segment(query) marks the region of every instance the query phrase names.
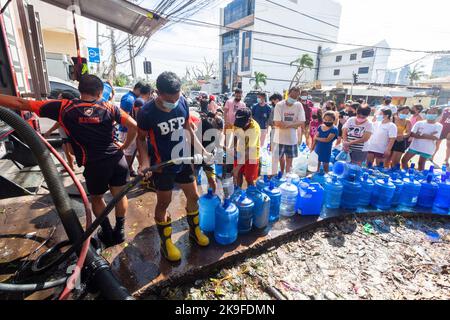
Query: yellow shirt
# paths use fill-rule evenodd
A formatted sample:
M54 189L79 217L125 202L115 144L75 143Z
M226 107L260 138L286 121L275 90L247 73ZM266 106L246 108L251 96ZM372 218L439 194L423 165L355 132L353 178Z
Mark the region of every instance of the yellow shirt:
M247 149L249 153L249 160L254 159L258 160L260 155L260 142L261 130L259 124L253 119L251 119L249 128L245 130L241 128L234 126L233 128L235 137L237 137L237 146L236 148L237 152L241 154L246 152ZM242 139L244 139L245 143L242 143ZM239 160L239 154L238 157Z

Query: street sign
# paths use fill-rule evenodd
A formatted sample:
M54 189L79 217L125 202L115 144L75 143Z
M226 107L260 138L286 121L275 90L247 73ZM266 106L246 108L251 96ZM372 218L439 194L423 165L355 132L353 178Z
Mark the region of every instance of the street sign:
M152 66L150 61L144 61L144 74L152 74Z
M94 63L100 63L100 52L99 48L89 47L88 46L88 50L89 62Z

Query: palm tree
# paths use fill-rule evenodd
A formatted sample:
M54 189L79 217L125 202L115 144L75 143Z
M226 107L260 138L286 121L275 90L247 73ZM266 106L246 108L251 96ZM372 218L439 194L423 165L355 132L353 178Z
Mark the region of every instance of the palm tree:
M414 70L409 71L408 74L408 78L410 81L410 85L412 85L417 81L421 79L426 74L421 70L419 69L423 67L424 66L421 66L415 65L413 69Z
M261 72L256 72L255 70L254 74L254 78L251 78L249 81L250 84L254 82L255 84L253 88L255 90L260 90L262 89L261 84L267 85L267 75Z
M303 54L302 56L295 60L290 63L291 66L296 66L297 70L291 82L290 87L291 88L299 85L306 69L312 69L314 66L314 61L312 57L308 54Z

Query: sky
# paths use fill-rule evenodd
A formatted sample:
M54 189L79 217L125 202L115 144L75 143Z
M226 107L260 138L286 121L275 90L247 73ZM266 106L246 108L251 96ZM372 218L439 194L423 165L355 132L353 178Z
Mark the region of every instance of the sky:
M404 48L416 50L450 50L450 41L446 41L450 36L450 26L448 22L450 9L450 1L444 0L334 0L342 5L342 10L339 35L339 42L346 42L367 45L372 45L386 38L391 47ZM155 34L151 39L144 52L137 60L137 74L143 77L143 70L142 63L145 57L153 63L153 74L150 78L155 78L161 71L170 70L184 76L186 68L201 64L204 58L218 63L219 55L219 31L215 28L196 27L183 24L177 24L170 28ZM425 53L409 53L393 50L389 62L389 68L396 69L425 56ZM190 18L219 24L220 7L224 7L229 1L220 1L218 5L198 14ZM430 73L433 60L436 56L429 56L418 63L426 73ZM154 0L144 0L142 5L150 8ZM328 18L318 12L314 16L323 19ZM121 69L128 71L128 66L124 65Z

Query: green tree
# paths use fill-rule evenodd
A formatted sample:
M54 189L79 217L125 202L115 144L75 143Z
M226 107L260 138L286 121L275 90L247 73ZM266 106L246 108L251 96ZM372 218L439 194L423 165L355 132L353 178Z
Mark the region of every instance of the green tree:
M413 69L412 70L408 72L408 78L410 82L410 85L412 85L417 81L421 79L421 78L425 76L425 73L421 70L420 69L424 66L421 66L415 65Z
M262 88L261 84L266 85L267 85L267 75L261 72L256 72L255 70L254 74L254 78L251 78L249 81L250 84L255 83L255 84L253 87L254 90L261 90Z
M295 60L290 63L291 66L296 66L297 70L291 82L290 87L291 88L299 85L304 74L305 70L314 68L314 61L312 57L308 54L303 54L302 56Z
M113 83L114 85L115 86L124 87L130 84L130 79L127 75L123 73L119 73L116 78L115 78Z

